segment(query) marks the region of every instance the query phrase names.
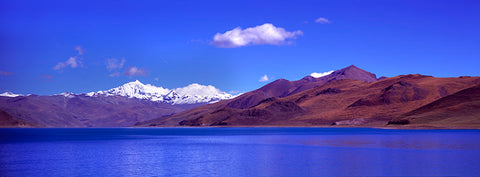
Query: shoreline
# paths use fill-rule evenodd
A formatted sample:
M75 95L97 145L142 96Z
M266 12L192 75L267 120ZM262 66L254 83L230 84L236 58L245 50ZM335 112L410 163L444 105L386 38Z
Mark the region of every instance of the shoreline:
M132 126L134 127L0 127L0 129L114 129L118 128L135 129L143 129L166 128L180 128L178 129L185 128L329 128L336 129L355 128L359 128L382 129L388 129L395 130L393 129L402 130L480 130L480 127L450 127L444 126L446 127L434 126L423 125L413 126L327 126L329 125L321 126L323 125L315 126L283 126L285 125L277 126L273 125L263 126L244 126L238 125L240 126L158 126L138 127Z

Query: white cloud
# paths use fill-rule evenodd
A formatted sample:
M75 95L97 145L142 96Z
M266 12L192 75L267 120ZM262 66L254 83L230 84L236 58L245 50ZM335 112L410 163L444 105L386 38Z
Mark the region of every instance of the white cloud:
M269 79L267 75L266 74L260 78L259 81L260 82L265 82L269 81Z
M124 75L129 76L144 76L146 75L146 71L142 69L135 67L129 67L125 70Z
M127 60L123 59L119 61L118 59L114 58L109 58L111 59L107 59L106 64L107 69L111 71L114 70L123 68L124 65L126 61Z
M77 56L70 57L67 61L63 62L60 62L56 64L53 68L55 70L60 70L66 67L70 66L71 68L82 67L83 67L82 59L81 55L83 55L85 50L86 49L81 48L80 46L76 46L75 49L77 52Z
M84 49L80 46L76 46L75 49L78 53L78 55L83 55L85 51L85 49Z
M76 56L74 57L70 57L67 61L63 62L61 62L57 63L57 65L52 69L56 70L59 70L64 68L70 66L71 68L82 67L83 65L81 61L81 58Z
M328 24L332 22L327 19L323 17L320 17L316 19L315 22L317 23L324 24Z
M315 78L317 78L325 76L330 74L334 72L333 70L331 71L320 73L318 73L314 72L309 75Z
M216 47L231 48L240 47L248 45L262 45L266 44L271 45L278 45L283 44L289 39L295 39L299 35L303 35L302 31L299 30L291 32L286 31L285 29L280 27L276 27L272 24L266 22L265 24L258 26L247 28L243 30L239 27L224 33L218 33L214 35L213 43Z

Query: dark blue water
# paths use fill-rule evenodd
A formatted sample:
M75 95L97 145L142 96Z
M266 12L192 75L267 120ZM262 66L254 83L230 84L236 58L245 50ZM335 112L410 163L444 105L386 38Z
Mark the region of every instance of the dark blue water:
M476 176L480 174L480 130L391 130L356 128L103 128L97 129L89 128L87 129L0 129L0 176L412 176Z

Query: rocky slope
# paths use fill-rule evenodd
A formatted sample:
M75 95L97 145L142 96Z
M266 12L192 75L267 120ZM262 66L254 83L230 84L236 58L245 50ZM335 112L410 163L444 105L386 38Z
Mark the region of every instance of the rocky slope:
M10 127L39 127L39 126L33 123L21 120L12 116L6 112L2 110L0 110L0 126L1 128Z
M461 127L480 128L480 84L472 87L465 89L437 100L393 119L388 122L390 126L419 127Z

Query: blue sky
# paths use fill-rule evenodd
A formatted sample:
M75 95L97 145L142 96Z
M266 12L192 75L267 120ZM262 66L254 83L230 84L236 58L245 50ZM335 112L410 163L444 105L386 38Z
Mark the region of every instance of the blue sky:
M168 88L182 87L192 83L214 86L224 91L245 92L258 88L275 79L297 80L314 72L323 72L342 68L352 64L381 76L394 76L402 74L417 73L439 77L480 76L480 3L476 1L328 1L125 1L38 1L4 0L0 2L0 92L9 91L22 94L54 94L65 92L81 93L112 88L134 80ZM269 80L265 82L258 81L266 74Z

